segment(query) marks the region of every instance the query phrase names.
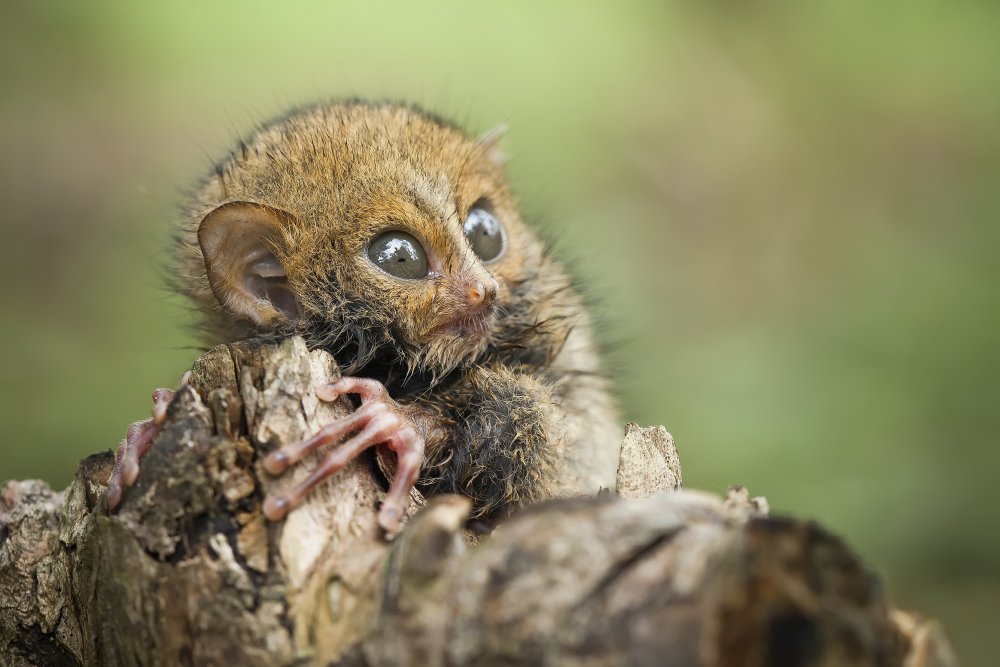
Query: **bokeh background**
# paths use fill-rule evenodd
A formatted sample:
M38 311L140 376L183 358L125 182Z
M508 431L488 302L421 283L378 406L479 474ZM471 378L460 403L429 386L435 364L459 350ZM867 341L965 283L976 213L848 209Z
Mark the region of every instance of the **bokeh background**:
M882 573L896 602L941 617L966 665L993 665L1000 654L1000 525L995 488L1000 470L1000 310L1000 4L990 1L644 2L456 3L143 3L105 1L6 4L0 24L0 355L0 478L41 477L63 488L81 456L116 445L128 423L148 414L150 389L172 384L199 354L183 302L163 288L168 242L180 194L253 125L296 104L336 96L413 100L480 133L504 121L510 173L527 213L561 241L561 253L598 302L627 419L668 426L679 442L687 485L721 492L730 482L746 483L781 512L814 517L839 532Z

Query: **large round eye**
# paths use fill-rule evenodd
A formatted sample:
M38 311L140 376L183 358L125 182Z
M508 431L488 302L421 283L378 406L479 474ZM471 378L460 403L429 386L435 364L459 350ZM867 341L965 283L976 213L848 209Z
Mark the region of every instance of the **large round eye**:
M367 255L374 264L389 274L399 278L408 279L419 279L424 277L428 274L427 258L424 250L418 241L409 234L399 231L389 231L375 238L368 246Z
M481 205L476 205L470 210L464 225L464 234L468 240L473 251L484 261L490 261L499 257L505 249L505 236L503 228L500 222L489 209Z

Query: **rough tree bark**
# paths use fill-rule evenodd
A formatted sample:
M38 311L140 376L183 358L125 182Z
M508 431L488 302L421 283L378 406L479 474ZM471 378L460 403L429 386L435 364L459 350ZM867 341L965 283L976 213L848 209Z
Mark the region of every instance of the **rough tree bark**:
M70 487L59 494L40 481L9 482L0 491L0 664L7 665L706 665L855 665L925 667L955 663L936 623L889 609L878 579L837 539L812 522L767 516L766 504L737 487L724 499L681 489L678 454L667 431L629 425L622 450L617 493L545 503L526 509L485 538L464 529L469 504L457 496L426 501L414 492L407 525L392 543L377 531L376 509L385 484L372 458L355 461L279 525L264 522L259 506L266 493L307 473L304 465L276 480L264 473L259 462L271 449L299 438L350 409L347 403L322 404L314 398L311 387L338 374L333 359L294 338L276 346L250 341L215 348L200 359L169 409L168 423L145 460L139 484L127 491L120 512L108 517L102 499L113 462L110 451L83 460Z

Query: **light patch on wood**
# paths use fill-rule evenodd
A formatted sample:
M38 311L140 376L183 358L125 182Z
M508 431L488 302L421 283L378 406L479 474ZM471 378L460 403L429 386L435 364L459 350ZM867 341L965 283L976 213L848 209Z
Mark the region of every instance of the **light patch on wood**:
M629 423L626 427L625 437L621 447L617 477L617 493L624 498L643 498L664 492L679 490L682 486L682 479L679 456L672 437L663 426L643 428L634 423Z

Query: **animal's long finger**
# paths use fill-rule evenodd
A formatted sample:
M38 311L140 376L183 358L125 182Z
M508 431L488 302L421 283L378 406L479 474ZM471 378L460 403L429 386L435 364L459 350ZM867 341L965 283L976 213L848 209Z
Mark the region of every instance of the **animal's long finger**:
M107 507L109 511L114 510L120 502L122 494L121 476L125 454L128 446L127 439L123 439L120 443L116 451L115 464L110 478L108 484L108 488L106 498Z
M409 495L419 475L420 467L423 457L424 443L422 438L410 427L396 436L395 448L398 454L397 467L388 493L380 510L378 520L383 529L388 533L393 533L397 530L405 509Z
M382 400L386 398L387 394L383 385L378 381L365 378L349 377L340 378L332 382L316 388L316 394L321 400L331 401L344 394L358 394L363 404L376 400Z
M353 413L321 428L317 433L305 440L282 448L270 453L264 460L264 467L267 472L273 475L278 475L316 449L335 442L344 436L364 426L372 418L374 410L364 405Z
M389 438L393 429L398 427L399 419L390 413L372 417L367 426L359 433L328 454L319 466L306 478L284 493L271 495L265 501L262 509L265 516L273 521L282 519L290 510L300 505L313 489L321 482L344 467L349 462L364 450Z
M133 486L137 480L139 473L139 462L148 450L154 437L159 431L159 426L151 420L141 421L130 426L126 436L127 446L124 454L121 480L125 486Z
M154 402L154 406L152 412L152 420L155 424L160 425L165 421L168 408L174 397L175 393L173 390L160 388L153 391L152 396Z

